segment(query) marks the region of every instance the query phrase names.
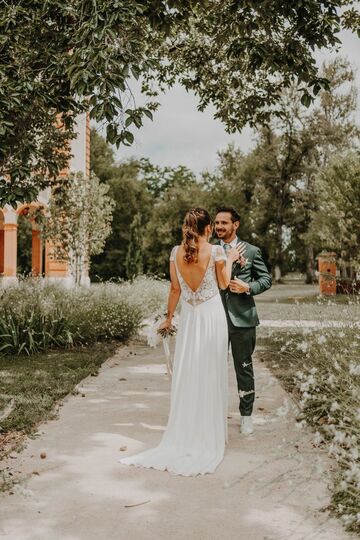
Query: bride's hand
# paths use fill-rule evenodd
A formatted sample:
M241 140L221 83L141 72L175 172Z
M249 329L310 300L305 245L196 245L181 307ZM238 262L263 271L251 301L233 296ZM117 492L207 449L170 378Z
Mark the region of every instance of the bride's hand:
M170 320L166 319L166 320L162 322L159 326L157 330L158 333L163 334L161 333L166 333L172 326L172 324Z
M239 243L235 248L231 248L227 253L228 258L229 258L234 262L238 261L244 255L245 251L245 244L243 243Z

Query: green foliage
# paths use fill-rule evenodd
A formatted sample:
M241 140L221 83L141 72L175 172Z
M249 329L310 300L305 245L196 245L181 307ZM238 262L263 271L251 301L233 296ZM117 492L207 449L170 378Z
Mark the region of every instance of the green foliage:
M165 192L162 199L160 199L154 207L151 217L146 229L146 237L144 254L145 258L145 267L148 272L158 275L169 276L169 258L172 247L177 244L181 243L182 237L182 225L186 212L191 208L195 206L204 206L206 201L206 196L200 184L190 180L185 190L182 184L172 187Z
M178 78L187 89L191 88L199 95L201 111L211 102L215 107L217 118L221 119L229 131L240 129L248 122L253 125L267 122L272 114L279 114L276 106L282 90L295 81L300 84L303 103L307 106L320 89L328 86L326 79L318 75L314 54L316 48L331 47L339 43L337 34L342 24L356 31L358 22L352 7L356 2L344 0L299 0L294 4L278 0L269 2L220 0L201 1L183 0L163 2L129 0L125 2L69 0L22 0L4 4L0 14L0 71L2 84L0 98L0 204L34 200L39 190L55 181L67 155L60 151L66 140L73 138L76 115L88 110L92 119L105 125L109 143L131 145L134 139L133 130L141 128L144 117L151 119L156 106L151 80L155 79L162 85L171 85ZM130 88L130 79L145 78L143 89L151 101L139 106L135 104ZM55 127L56 114L61 114L65 130Z
M90 136L90 168L102 183L103 182L109 181L114 171L115 162L114 157L114 151L110 145L106 143L105 139L99 135L96 129L92 128Z
M266 340L267 351L261 354L274 372L283 382L287 390L292 392L298 401L301 409L299 420L300 426L308 424L315 429L314 445L327 449L330 456L336 461L337 467L332 468L332 480L330 487L332 494L331 510L342 520L347 529L360 533L359 511L360 507L360 465L359 461L360 441L360 369L359 360L360 346L358 325L359 321L353 320L353 312L348 314L344 308L342 321L345 327L332 329L328 328L321 330L283 330L274 332ZM322 307L322 319L327 320L327 304ZM299 307L299 319L302 311Z
M306 272L307 283L312 283L315 277L315 257L325 246L325 233L317 233L318 226L315 217L322 203L329 198L325 188L321 191L316 178L329 161L330 156L341 156L359 144L359 129L354 119L356 107L356 95L353 70L346 60L339 58L323 66L321 74L330 79L330 92L319 90L317 106L307 112L302 105L299 87L294 85L284 90L277 104L279 117L257 131L256 147L246 155L231 145L219 154L219 162L215 172L204 172L199 180L185 167L157 167L145 159L115 165L109 149L101 166L97 156L93 166L107 171L116 207L114 215L113 232L106 245L104 256L93 260L93 273L104 279L115 277L129 278L142 270L155 274L168 275L168 258L172 246L181 242L181 224L187 209L196 206L205 206L214 217L217 206L229 205L236 207L241 217L240 236L260 247L267 263L278 282L290 269ZM355 244L358 240L349 223L346 232ZM337 199L337 213L341 212L341 198ZM95 138L95 148L102 147ZM339 175L339 189L343 177ZM332 249L339 249L334 241ZM356 203L351 210L356 213Z
M131 305L126 298L125 291L120 286L102 285L95 286L90 289L78 289L66 290L60 286L47 284L43 286L38 282L25 280L17 287L8 289L3 292L0 302L1 306L0 325L0 351L4 354L25 354L30 355L49 348L66 348L83 344L90 344L100 340L107 340L111 339L126 340L136 332L141 320L141 313L137 305Z
M0 380L0 395L4 400L3 408L9 403L13 401L13 409L7 418L1 421L1 434L16 430L30 434L38 424L55 415L54 406L58 401L75 390L76 385L89 375L96 375L103 361L113 354L118 345L111 343L103 343L86 348L69 350L65 351L51 351L31 356L6 356L0 357L0 368L2 376ZM0 490L4 487L0 479Z
M98 254L102 252L106 239L111 231L112 213L115 203L108 195L109 188L105 183L100 183L97 177L92 174L88 179L81 173L70 173L69 178L61 180L52 192L47 213L41 213L38 217L42 225L43 236L53 242L55 255L68 260L76 285L80 285L83 271L89 262L90 256Z
M125 262L126 270L126 275L131 278L143 273L143 252L142 254L143 247L142 243L141 232L142 218L139 212L135 215L130 227L130 236L128 245L128 249Z
M308 234L310 238L317 240L326 249L336 251L340 259L352 266L352 272L360 269L360 257L359 253L360 237L360 158L359 154L352 153L342 158L334 158L326 168L322 170L317 178L316 187L321 202L317 210L312 217L312 227Z
M142 253L145 227L150 217L153 200L139 174L139 163L133 160L112 167L111 176L107 183L111 197L115 202L111 233L106 241L103 254L91 258L90 276L93 280L102 279L133 277L134 268L128 267L133 263L127 259L130 248L137 259L139 249ZM136 237L135 245L129 246L133 243L134 233ZM137 271L140 270L141 265L136 263Z
M32 270L32 226L31 222L27 216L19 215L17 225L18 225L17 234L17 265L18 263L17 273L24 275L29 275Z
M187 89L191 89L199 96L199 109L203 110L211 103L216 107L215 117L221 120L230 132L238 131L247 123L254 127L268 122L274 116L282 116L277 104L283 90L294 84L298 85L302 104L308 108L320 90L328 88L329 81L318 73L314 56L314 49L325 47L331 48L340 42L337 34L341 26L340 3L303 1L295 2L269 1L224 1L214 0L206 3L205 10L198 8L194 17L183 21L181 33L174 27L166 54L168 61L161 64L159 80L171 84L178 79ZM346 21L350 20L346 12Z

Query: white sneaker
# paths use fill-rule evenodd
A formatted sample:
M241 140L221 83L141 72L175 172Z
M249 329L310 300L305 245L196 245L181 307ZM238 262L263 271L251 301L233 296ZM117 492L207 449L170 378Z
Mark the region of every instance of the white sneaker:
M241 416L241 420L240 431L242 434L247 435L252 434L254 430L251 416Z

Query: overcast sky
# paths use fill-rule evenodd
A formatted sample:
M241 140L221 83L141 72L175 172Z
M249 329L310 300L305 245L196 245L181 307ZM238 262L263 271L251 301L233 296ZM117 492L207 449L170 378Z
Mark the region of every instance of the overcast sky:
M139 131L134 132L135 141L132 147L121 147L116 152L116 157L119 161L130 156L139 157L148 157L152 163L163 166L185 165L195 172L198 173L205 169L211 169L215 167L217 162L217 152L233 142L245 152L253 146L253 136L250 128L245 128L242 133L231 135L227 134L222 124L213 118L213 109L209 108L204 112L198 112L197 107L197 99L193 93L185 91L181 86L177 85L159 98L161 105L155 114L153 121L145 120L144 125ZM360 39L355 35L349 32L342 32L340 36L343 42L340 52L341 56L346 56L357 69L357 85L360 90ZM336 53L318 53L318 62L335 57ZM358 110L358 117L360 122L360 115Z

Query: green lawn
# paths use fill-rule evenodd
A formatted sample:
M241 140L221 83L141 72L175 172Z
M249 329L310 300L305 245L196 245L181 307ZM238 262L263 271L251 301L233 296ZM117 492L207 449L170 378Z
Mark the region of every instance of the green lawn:
M0 357L0 417L10 411L9 415L0 422L0 456L13 448L23 435L33 432L37 425L43 421L54 416L56 403L74 390L75 386L83 379L89 375L96 375L102 363L114 353L119 344L115 342L101 343L91 347L71 350L50 351L32 356L6 356Z
M307 285L297 282L290 282L280 285L275 285L270 289L264 293L255 297L260 320L278 319L297 320L301 319L306 320L323 320L324 318L328 320L352 320L359 319L360 315L360 296L354 296L338 295L331 297L319 297L319 291L317 286Z

